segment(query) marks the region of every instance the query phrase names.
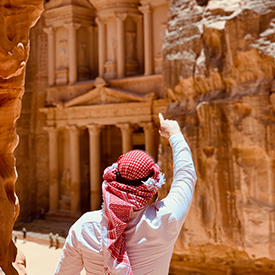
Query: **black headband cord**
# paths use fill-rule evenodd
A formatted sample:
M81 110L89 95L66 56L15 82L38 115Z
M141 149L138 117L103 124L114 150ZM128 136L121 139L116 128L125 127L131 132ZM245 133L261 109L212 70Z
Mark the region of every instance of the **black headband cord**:
M153 176L154 172L154 171L152 172L147 176L143 178L134 180L128 180L122 177L120 173L118 172L114 173L116 174L116 181L120 183L122 183L128 185L134 186L138 186L142 184L144 183L142 182L146 182L149 178Z

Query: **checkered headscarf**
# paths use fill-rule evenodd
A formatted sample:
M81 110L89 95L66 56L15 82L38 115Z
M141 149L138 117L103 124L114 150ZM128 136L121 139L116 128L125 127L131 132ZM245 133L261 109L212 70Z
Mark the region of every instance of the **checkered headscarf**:
M163 176L160 172L158 166L149 155L142 151L138 150L133 150L119 157L118 161L111 166L105 169L103 177L104 181L102 186L103 196L103 228L102 245L104 256L104 268L105 274L117 274L121 272L126 275L132 275L133 273L129 258L126 250L126 246L124 232L131 218L133 212L140 209L146 205L165 181ZM129 184L125 184L117 181L118 173L128 183L141 179L145 179L137 187ZM148 176L152 177L146 178Z

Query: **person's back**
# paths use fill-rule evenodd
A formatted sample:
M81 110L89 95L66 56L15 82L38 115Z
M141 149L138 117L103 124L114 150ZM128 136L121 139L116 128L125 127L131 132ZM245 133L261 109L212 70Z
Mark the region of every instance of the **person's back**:
M123 217L126 205L123 201L116 201L116 197L108 197L109 193L107 192L105 205L117 214L115 215L111 214L102 210L85 213L71 228L64 247L61 258L57 267L55 274L59 274L73 275L78 274L84 267L88 275L113 274L122 275L167 275L174 245L177 239L190 207L193 195L196 177L190 150L178 128L174 131L168 131L166 127L163 131L167 131L170 138L169 139L173 152L173 174L173 182L168 196L162 200L153 202L152 204L147 203L141 207L130 212L129 216ZM134 188L127 186L127 191L129 187L132 194L140 190L140 185ZM129 200L140 200L140 197L134 195L129 198L125 198L126 202ZM167 121L161 120L161 126L165 127L165 122L169 124L172 121ZM117 245L118 235L123 237ZM122 224L122 232L118 231ZM118 227L112 226L117 223ZM112 244L115 245L109 250Z
M128 253L133 271L133 274L142 275L167 275L174 245L179 233L179 226L173 214L169 213L165 210L161 213L163 211L157 211L154 206L150 206L140 213L134 213L131 221L126 230L124 231L126 239L126 249Z

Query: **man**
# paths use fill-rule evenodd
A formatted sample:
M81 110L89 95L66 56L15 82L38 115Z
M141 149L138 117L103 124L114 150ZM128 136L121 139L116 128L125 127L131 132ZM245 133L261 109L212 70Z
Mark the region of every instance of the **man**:
M178 123L172 120L164 120L161 114L159 114L160 124L160 135L168 137L173 153L173 181L170 192L163 200L155 201L157 192L165 180L157 165L149 155L142 151L136 150L131 151L119 157L118 161L104 171L102 188L104 204L101 210L86 213L72 226L67 237L55 274L62 275L77 275L84 267L88 275L167 275L174 245L185 220L191 204L196 180L196 175L190 150L180 130Z

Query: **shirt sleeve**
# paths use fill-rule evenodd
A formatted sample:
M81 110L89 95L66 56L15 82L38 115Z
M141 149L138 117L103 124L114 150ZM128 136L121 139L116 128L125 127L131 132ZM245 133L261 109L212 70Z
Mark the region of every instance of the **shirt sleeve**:
M78 243L76 234L73 228L74 224L70 230L65 242L60 259L59 260L57 267L54 273L54 275L79 275L83 268L83 262L81 250L78 247Z
M172 148L173 156L173 180L170 191L166 198L163 200L168 211L171 211L179 224L179 229L183 225L190 208L192 200L195 187L196 179L197 179L193 161L190 149L184 138L182 134L175 134L168 139Z

